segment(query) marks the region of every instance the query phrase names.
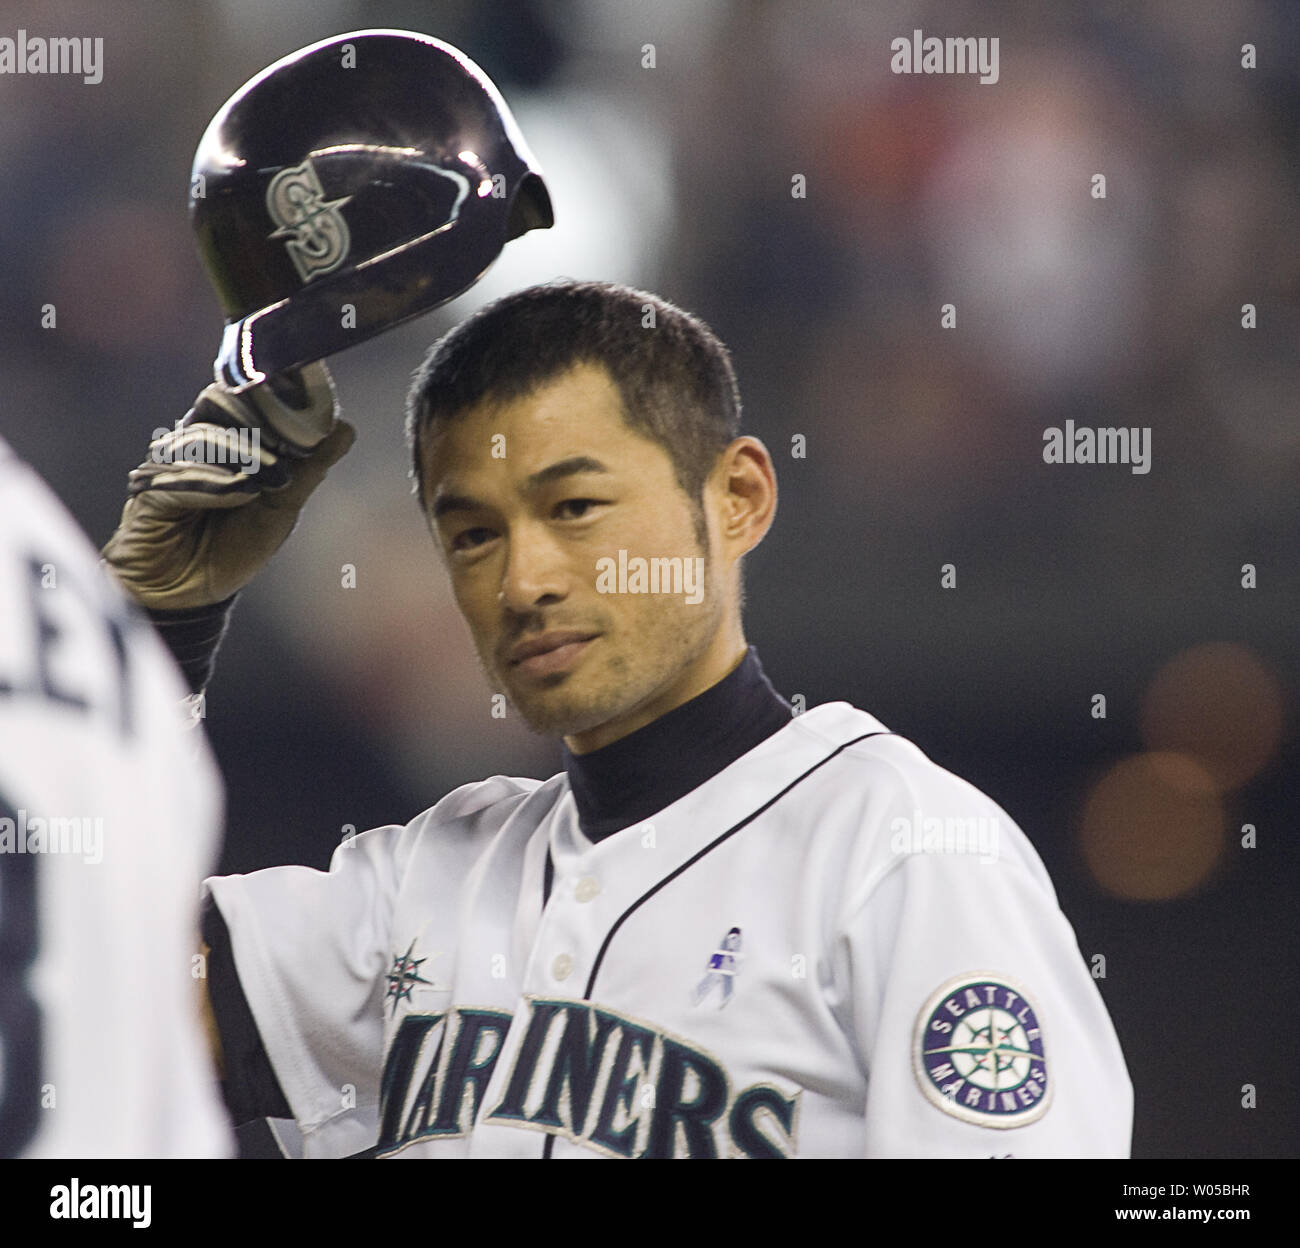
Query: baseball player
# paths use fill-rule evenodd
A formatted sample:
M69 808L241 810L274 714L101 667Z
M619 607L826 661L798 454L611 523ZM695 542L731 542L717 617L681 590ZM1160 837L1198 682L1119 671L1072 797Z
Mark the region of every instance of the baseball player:
M497 776L462 785L411 821L347 838L325 872L292 865L212 880L204 928L228 1104L237 1117L294 1118L306 1157L1123 1157L1129 1152L1133 1093L1115 1033L1038 855L1004 810L866 712L837 701L798 713L770 684L742 629L742 564L774 521L777 482L767 449L739 431L739 401L728 353L702 322L653 295L607 284L564 282L514 293L475 314L435 345L411 390L409 426L416 493L488 679L533 729L560 740L563 767L548 780ZM229 605L291 528L294 514L350 439L318 365L293 397L260 386L212 400L247 424L309 432L278 478L179 460L139 475L106 557L141 603L163 608L194 688L204 682ZM218 411L200 407L183 437L216 437Z
M204 1157L229 1156L232 1140L210 1064L193 981L204 972L193 951L200 881L216 864L222 792L202 730L179 714L186 689L154 631L99 566L95 552L46 485L0 440L0 732L0 1156L60 1158Z

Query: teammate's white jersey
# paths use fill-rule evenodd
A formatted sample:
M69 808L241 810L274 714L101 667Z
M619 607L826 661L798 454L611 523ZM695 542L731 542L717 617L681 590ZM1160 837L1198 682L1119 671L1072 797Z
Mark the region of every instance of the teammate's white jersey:
M208 881L231 935L239 978L310 1158L374 1152L405 1157L795 1156L800 1157L1128 1156L1133 1094L1116 1035L1042 864L1024 835L992 801L853 706L835 702L809 710L655 816L592 844L580 831L569 780L492 779L460 788L406 826L377 828L340 845L328 873L290 866ZM543 871L549 845L555 884L543 906Z
M201 1027L193 978L200 880L215 865L222 796L214 764L201 731L184 729L181 702L188 691L153 630L99 566L97 554L44 483L0 441L0 762L0 1156L89 1157L229 1156L233 1143Z

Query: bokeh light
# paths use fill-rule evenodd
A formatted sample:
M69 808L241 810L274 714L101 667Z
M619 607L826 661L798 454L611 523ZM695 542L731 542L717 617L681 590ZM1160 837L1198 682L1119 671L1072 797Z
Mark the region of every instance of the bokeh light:
M1226 814L1217 792L1217 779L1194 758L1168 751L1131 756L1114 765L1092 788L1083 808L1080 843L1090 871L1101 888L1118 897L1136 901L1162 901L1184 896L1206 885L1222 861L1226 845Z
M1238 788L1261 772L1277 750L1283 727L1283 696L1276 677L1254 652L1240 644L1211 642L1181 652L1158 672L1144 696L1141 711L1142 739L1148 750L1172 751L1195 758L1214 779L1220 793Z

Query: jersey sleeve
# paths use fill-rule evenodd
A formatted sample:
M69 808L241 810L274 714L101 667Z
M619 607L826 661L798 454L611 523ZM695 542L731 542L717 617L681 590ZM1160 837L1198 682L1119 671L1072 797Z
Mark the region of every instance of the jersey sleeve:
M498 776L456 788L405 827L385 826L347 839L336 849L327 872L300 866L275 867L245 875L209 878L205 883L227 930L239 984L278 1084L299 1130L304 1158L347 1157L372 1147L377 1137L385 1040L383 1008L393 950L391 938L399 906L415 903L423 911L439 910L454 929L456 898L480 853L540 781Z
M301 866L274 867L248 874L211 878L205 883L229 931L238 978L275 1074L302 1135L305 1157L344 1157L370 1146L376 1133L383 1045L381 1005L385 954L401 868L403 827L382 827L348 839L335 850L328 872Z
M835 930L834 974L846 1021L867 1077L866 1157L1128 1157L1131 1139L1133 1092L1115 1030L1043 865L1026 837L999 807L979 791L925 760L925 767L882 768L879 797L863 836L867 858L846 891ZM915 747L892 743L887 749L915 751Z

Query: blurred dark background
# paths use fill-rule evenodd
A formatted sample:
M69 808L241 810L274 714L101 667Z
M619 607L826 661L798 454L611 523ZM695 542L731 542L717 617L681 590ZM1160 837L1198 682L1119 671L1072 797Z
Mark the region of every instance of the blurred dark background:
M401 411L409 374L436 336L493 295L560 275L616 280L651 289L704 316L733 350L751 431L773 450L782 494L777 526L749 563L747 633L784 695L857 703L1001 802L1041 852L1112 1012L1136 1087L1135 1157L1294 1157L1297 1153L1297 689L1300 271L1300 4L1217 0L1079 4L693 0L544 2L0 0L0 34L103 36L104 80L0 76L0 433L50 481L98 546L117 523L127 472L208 380L222 322L195 255L185 212L190 160L207 120L234 89L275 58L319 38L364 26L416 28L462 46L500 85L548 176L558 227L520 239L476 290L447 308L330 361L358 443L314 498L297 533L240 604L208 699L208 727L229 784L225 872L295 861L322 866L347 830L407 821L455 785L498 772L546 776L558 769L557 746L497 718L407 482ZM890 73L890 40L914 31L1000 38L1000 81ZM1151 429L1152 468L1044 464L1042 433L1066 422ZM342 564L356 565L357 588L341 588ZM1089 195L1093 174L1106 174L1106 199Z

